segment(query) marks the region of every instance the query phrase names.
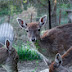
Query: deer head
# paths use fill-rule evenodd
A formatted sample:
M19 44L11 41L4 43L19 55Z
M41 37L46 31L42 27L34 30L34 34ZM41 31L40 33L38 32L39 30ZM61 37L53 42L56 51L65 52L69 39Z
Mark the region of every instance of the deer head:
M68 72L66 68L62 66L62 58L60 54L58 52L55 57L55 61L49 66L49 72Z
M46 14L45 16L41 17L39 21L40 22L35 22L27 23L21 19L19 18L17 18L17 20L20 26L26 30L27 34L28 37L30 41L34 42L40 38L40 30L42 26L46 23L47 18Z
M9 40L6 40L5 42L5 46L7 47L3 48L0 48L0 55L1 53L0 58L0 63L3 67L4 68L8 71L6 72L18 72L17 66L18 60L18 55L16 51L12 46Z

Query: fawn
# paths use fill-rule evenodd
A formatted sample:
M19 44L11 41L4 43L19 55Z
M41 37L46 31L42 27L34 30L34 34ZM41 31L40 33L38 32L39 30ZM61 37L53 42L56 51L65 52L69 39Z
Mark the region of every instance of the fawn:
M72 66L72 47L68 49L67 52L62 55L62 57L58 52L55 57L55 61L52 63L51 64L49 67L49 72L68 72L68 71L65 67L65 66L69 66L67 67Z
M0 48L0 63L4 69L5 68L7 71L8 72L18 72L17 66L18 60L18 55L16 51L12 46L11 42L8 40L5 41L5 46L7 47L3 48Z
M23 19L17 18L17 20L20 26L26 30L27 34L27 35L29 39L33 44L33 46L37 48L37 50L45 56L49 58L50 60L51 58L51 62L53 60L55 55L58 53L62 54L66 51L67 51L70 46L72 46L72 24L68 24L60 26L55 27L49 30L46 30L42 36L40 34L41 27L46 23L47 17L45 14L44 16L40 18L39 22L37 22L25 23L25 21L21 20Z

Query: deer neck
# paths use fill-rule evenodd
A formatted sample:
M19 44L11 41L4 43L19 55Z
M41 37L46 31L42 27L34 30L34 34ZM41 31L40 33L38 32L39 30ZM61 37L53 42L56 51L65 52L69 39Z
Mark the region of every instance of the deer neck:
M52 59L53 60L55 55L53 54L55 53L51 54L50 45L48 41L50 41L45 39L47 38L44 39L40 38L33 43L34 47L35 48L41 53L45 56L51 60Z

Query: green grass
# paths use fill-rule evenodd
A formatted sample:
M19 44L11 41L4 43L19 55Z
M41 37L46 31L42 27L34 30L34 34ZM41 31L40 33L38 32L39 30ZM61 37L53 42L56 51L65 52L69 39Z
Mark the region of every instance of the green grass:
M30 46L28 45L24 45L20 46L14 45L13 47L15 48L19 56L19 60L36 60L40 59L40 57L34 49L30 49Z

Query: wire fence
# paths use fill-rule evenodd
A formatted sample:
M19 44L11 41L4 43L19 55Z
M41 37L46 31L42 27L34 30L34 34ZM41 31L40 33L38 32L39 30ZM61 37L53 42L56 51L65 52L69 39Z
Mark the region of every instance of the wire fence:
M48 5L47 0L45 2L42 0L31 0L33 1L26 0L28 2L25 2L25 0L4 0L0 0L0 24L9 22L13 27L14 29L15 39L14 44L17 45L21 46L22 44L26 44L27 46L27 42L28 40L27 35L25 31L26 30L21 29L18 24L16 18L18 17L22 19L28 23L36 21L39 21L39 18L44 15L45 15L45 14L49 16L48 11ZM54 9L54 0L49 0L51 1L51 13L52 11L51 16L51 26L54 27L59 25L66 24L69 22L71 22L72 18L72 13L71 8L72 10L72 3L71 5L72 1L70 0L57 0L57 1L55 0L56 1L56 5ZM43 31L49 29L49 20L47 20L47 22L43 27L42 29Z

